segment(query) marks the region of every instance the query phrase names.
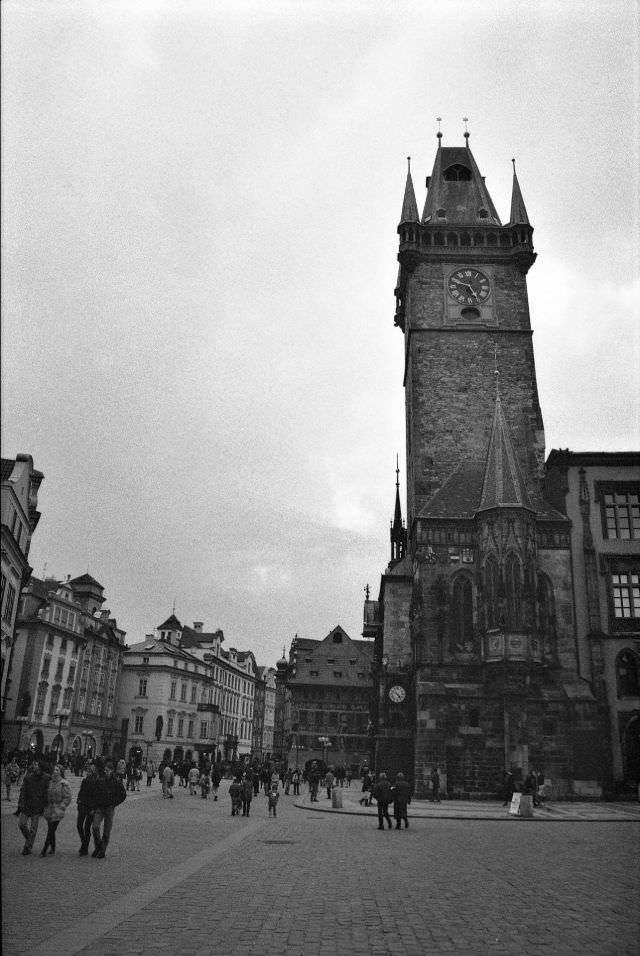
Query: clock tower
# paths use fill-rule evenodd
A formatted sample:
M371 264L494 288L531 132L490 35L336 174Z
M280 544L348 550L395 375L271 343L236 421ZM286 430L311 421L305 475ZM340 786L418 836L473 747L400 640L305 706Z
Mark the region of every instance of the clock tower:
M506 769L518 780L534 768L552 777L559 793L602 776L602 761L586 742L599 728L595 699L580 673L574 633L568 520L544 500L544 430L537 388L526 278L535 260L533 233L514 166L510 219L503 225L469 145L445 147L440 133L422 216L419 211L409 165L400 221L395 323L404 335L407 473L407 543L401 559L383 574L378 610L377 673L384 677L387 660L404 660L404 696L392 686L391 705L405 711L412 728L413 767L406 766L418 795L427 785L430 770L437 766L450 795L494 795ZM378 726L378 753L383 763L389 756L389 723L383 719ZM379 683L380 716L390 691L388 678Z

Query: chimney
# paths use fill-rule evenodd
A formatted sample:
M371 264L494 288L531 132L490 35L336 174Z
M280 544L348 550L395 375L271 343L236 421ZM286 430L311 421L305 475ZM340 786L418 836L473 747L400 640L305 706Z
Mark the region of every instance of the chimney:
M203 631L203 622L195 621L193 624L193 630L197 632L198 633L202 633Z

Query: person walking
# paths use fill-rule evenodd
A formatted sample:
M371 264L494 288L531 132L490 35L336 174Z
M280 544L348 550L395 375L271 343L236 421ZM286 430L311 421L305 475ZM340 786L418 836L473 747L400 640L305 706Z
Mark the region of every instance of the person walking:
M391 829L392 825L388 810L389 805L392 799L391 787L387 777L386 773L382 772L378 775L378 780L371 790L371 797L375 799L377 804L378 826L378 830L384 830L384 821L388 822L388 828Z
M299 796L300 792L300 770L296 767L292 774L292 778L293 792L294 796Z
M396 829L401 829L401 824L404 820L405 828L409 828L407 809L411 799L410 787L405 778L403 773L397 773L395 784L392 789L394 817L396 822Z
M51 778L40 765L40 759L34 759L23 780L18 802L18 822L19 828L25 838L25 843L21 855L27 855L31 853L39 825L40 819L47 804L48 788Z
M317 763L314 761L311 766L308 777L309 784L310 802L318 802L318 792L321 776Z
M504 807L508 806L512 799L515 791L515 785L512 773L509 771L504 771L502 788L503 794L503 805Z
M440 802L440 785L439 768L435 766L430 773L431 791L430 802Z
M362 792L363 796L360 800L360 805L371 806L372 777L368 769L364 767L363 771L362 784Z
M112 830L116 808L126 799L126 791L122 780L114 774L112 761L106 762L99 757L96 761L97 772L92 793L92 801L94 805L92 825L92 830L95 846L92 856L101 860L105 857Z
M229 795L231 799L231 815L234 816L238 815L242 801L242 794L243 792L240 778L235 777L232 782L229 788Z
M242 783L242 815L248 817L250 816L250 811L253 794L253 781L251 777L246 776Z
M153 760L148 760L146 766L146 784L149 788L155 776L155 766Z
M67 808L71 802L72 797L69 785L63 775L61 765L56 765L52 774L47 793L47 804L44 809L44 816L47 823L47 833L44 845L40 853L41 857L46 856L48 850L54 855L56 847L56 831L65 814Z
M216 764L213 764L210 775L211 779L211 785L213 796L213 800L216 801L218 800L218 794L221 777L220 772Z
M76 827L81 840L81 845L78 853L82 856L87 856L91 835L91 828L93 816L93 803L92 792L96 771L93 762L88 762L86 769L86 775L82 779L76 802L77 806L77 816Z
M351 768L350 767L346 769L346 785L349 789L351 786L351 782L353 773Z
M209 794L210 786L210 779L209 774L205 767L199 777L198 784L200 788L201 794L201 799L207 799Z

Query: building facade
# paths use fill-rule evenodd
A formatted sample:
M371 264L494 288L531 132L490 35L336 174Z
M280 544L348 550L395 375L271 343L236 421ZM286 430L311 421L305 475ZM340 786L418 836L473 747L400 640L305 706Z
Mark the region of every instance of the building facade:
M375 621L377 702L376 751L378 768L409 772L417 794L426 793L430 768L437 766L449 795L496 795L506 768L519 780L533 768L546 775L556 795L597 793L607 772L600 710L590 684L580 673L573 612L569 519L544 497L544 430L537 390L526 277L535 260L533 233L514 168L510 221L503 226L469 146L443 147L440 136L422 216L419 212L410 169L407 178L400 225L395 323L404 335L405 353L403 376L406 397L407 525L406 553L395 553L382 580Z
M224 639L223 631L205 632L200 621L192 626L184 625L173 614L142 642L127 648L124 660L119 709L122 738L127 740L126 751L136 759L169 759L178 761L207 758L213 761L249 760L252 755L255 687L258 671L253 653L249 651L226 650L221 646Z
M1 583L0 594L1 673L0 694L1 713L4 717L6 702L12 694L11 683L12 659L15 636L15 627L20 593L28 581L32 570L28 562L31 539L40 518L38 510L38 491L44 476L34 468L32 456L21 454L14 459L0 459L0 520Z
M6 714L7 737L12 727L11 747L29 746L37 753L79 756L100 754L118 755L118 741L116 706L125 635L108 609L104 609L104 589L94 578L87 574L60 582L53 579L41 580L32 576L21 597L17 622L12 671L16 694Z
M571 545L578 649L581 673L591 683L606 717L611 758L611 793L636 794L640 779L640 453L573 453L567 450L553 450L547 461L547 497L571 520Z
M274 741L275 756L290 766L303 766L313 760L322 760L331 765L358 768L369 761L369 728L372 706L372 676L373 644L370 640L353 641L341 627L337 626L322 640L303 639L296 636L291 644L288 656L277 663L278 679L281 685L281 731Z

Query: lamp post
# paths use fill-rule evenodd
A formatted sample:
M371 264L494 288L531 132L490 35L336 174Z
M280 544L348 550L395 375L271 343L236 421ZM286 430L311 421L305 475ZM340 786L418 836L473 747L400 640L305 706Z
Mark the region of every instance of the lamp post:
M326 736L319 736L318 739L322 747L322 759L326 769L326 762L327 752L328 748L332 746L330 738Z
M68 719L70 712L68 708L62 708L56 712L55 716L58 721L58 737L56 750L57 756L56 762L60 763L60 758L64 748L61 736L61 731L62 723Z

